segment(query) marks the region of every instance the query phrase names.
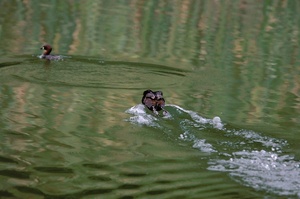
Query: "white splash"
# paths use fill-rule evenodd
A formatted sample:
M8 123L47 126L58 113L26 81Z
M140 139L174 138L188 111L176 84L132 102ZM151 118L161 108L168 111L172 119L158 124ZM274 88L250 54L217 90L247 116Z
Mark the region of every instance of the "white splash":
M258 190L270 190L275 194L288 196L289 195L296 195L300 196L300 163L294 160L294 158L288 155L280 155L276 153L272 152L268 152L264 150L256 151L239 151L232 154L233 157L226 160L222 159L210 160L208 170L212 170L216 171L227 172L231 175L233 179L246 185L254 188Z
M213 127L218 129L221 130L223 129L224 125L222 122L220 117L216 116L212 119L209 119L202 117L195 112L194 111L186 110L176 105L168 105L174 107L177 109L190 115L193 120L198 123L202 124L206 124L208 123L213 125Z
M187 131L181 134L180 133L179 139L186 141L191 141L195 144L193 144L193 148L195 148L201 151L206 153L217 152L210 143L207 143L205 139L199 139L197 138L192 134Z
M157 121L158 119L152 115L147 113L143 104L139 104L135 106L134 106L124 112L134 115L127 120L128 121L134 124L141 125L145 125L155 127L159 127L160 125L154 121Z
M208 170L227 172L233 179L242 184L256 189L273 193L283 196L295 196L300 198L300 162L296 160L291 155L282 155L284 147L288 145L287 141L266 136L254 131L241 129L240 130L223 128L225 127L220 117L216 116L211 119L204 118L193 111L186 110L176 105L167 105L171 111L172 114L162 117L158 117L147 113L143 105L140 104L127 110L126 112L133 115L127 120L135 124L151 126L156 127L160 127L164 125L161 119L171 118L178 122L178 126L175 124L174 128L179 128L183 132L177 137L181 140L192 143L192 147L200 151L211 155ZM201 130L212 127L221 131L214 131L214 133L222 133L224 141L221 136L217 143L224 145L225 150L223 147L215 146L206 139L205 134L201 134ZM168 133L174 129L162 128ZM248 150L244 150L246 146ZM185 113L188 115L181 115Z

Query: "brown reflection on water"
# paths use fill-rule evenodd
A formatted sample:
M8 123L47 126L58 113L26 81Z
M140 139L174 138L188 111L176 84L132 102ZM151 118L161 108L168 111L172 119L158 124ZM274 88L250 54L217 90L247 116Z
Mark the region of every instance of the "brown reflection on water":
M205 64L207 66L218 64L214 59L219 59L223 57L229 58L231 48L238 58L244 57L247 66L252 57L262 60L265 53L263 48L268 49L267 43L276 41L279 45L280 40L275 40L279 31L292 29L293 43L297 43L298 26L292 26L284 28L283 20L288 20L288 13L286 18L280 18L282 12L293 7L292 3L288 4L283 1L262 2L258 1L239 1L235 2L229 1L191 1L193 0L156 2L140 1L113 2L101 1L94 2L88 1L66 2L59 2L55 4L32 0L30 1L9 3L9 1L3 1L1 6L7 9L1 16L4 22L3 34L4 52L9 53L36 53L36 47L46 42L52 44L56 52L65 54L102 56L110 58L138 58L174 63L183 61L184 67L188 67L191 63L197 65ZM291 31L284 31L288 34L280 34L282 43L286 40ZM10 25L13 20L18 28ZM15 11L17 6L23 11ZM203 55L207 55L204 63ZM199 53L202 55L199 60Z
M190 120L190 116L174 111L175 117L169 120L158 119L157 123L163 122L162 128L153 128L149 126L139 126L126 121L131 115L124 113L127 109L141 103L142 92L147 89L163 90L167 104L174 104L208 118L219 116L225 124L255 127L262 124L268 133L291 138L291 153L298 153L300 102L299 60L300 7L298 1L254 1L250 0L238 1L174 0L158 1L131 0L125 1L42 1L38 0L12 1L0 1L0 20L1 24L0 35L0 114L0 126L3 137L3 166L11 167L9 160L32 172L32 179L39 175L41 181L28 181L30 174L25 173L24 184L21 179L15 180L2 171L3 184L9 181L9 192L14 193L19 189L21 197L27 192L42 197L47 195L38 191L50 192L75 193L74 198L99 192L119 193L121 197L125 189L144 197L181 191L185 194L192 190L204 197L210 194L233 196L237 198L248 198L253 188L233 183L226 174L207 173L206 166L211 154L203 154L178 138L183 133L190 130L201 139L213 140L216 148L223 147L218 142L225 132L205 128L191 122L192 129L180 124ZM53 44L53 54L70 55L63 62L53 62L36 59L40 46L45 43ZM23 189L14 185L30 185L36 189ZM108 180L111 184L107 190L101 188ZM249 150L256 150L256 144L249 143ZM228 138L233 145L244 145ZM68 176L60 176L65 171ZM40 186L34 187L35 182Z
M256 92L261 89L274 92L279 96L288 96L285 89L292 93L292 86L282 87L283 82L290 85L298 85L297 76L290 78L299 63L298 54L299 32L298 2L288 1L195 1L191 0L175 1L96 1L59 1L54 3L33 0L16 2L2 1L0 6L5 8L0 14L3 23L0 36L1 54L39 54L39 46L44 43L52 43L55 54L94 56L104 59L156 63L194 70L196 78L201 78L213 69L227 78L216 82L218 88L228 95L214 95L206 100L218 99L223 102L227 96L237 96L238 100L246 101L246 105L242 103L238 104L244 113L258 115L257 120L261 119L261 113L252 110L263 110L266 103L259 103L263 101L272 101L268 95L262 95ZM203 95L201 90L194 89L191 96ZM225 113L224 104L220 106L216 105L216 110ZM286 101L287 106L290 106L287 98L283 97L282 101ZM195 98L193 107L197 105L197 98ZM194 87L193 80L189 86ZM233 106L229 102L227 107Z

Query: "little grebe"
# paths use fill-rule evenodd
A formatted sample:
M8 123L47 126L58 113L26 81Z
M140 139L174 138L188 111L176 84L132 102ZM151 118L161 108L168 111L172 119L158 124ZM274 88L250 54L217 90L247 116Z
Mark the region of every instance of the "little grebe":
M164 112L164 114L168 112L164 110L164 109L165 103L165 101L163 97L163 93L160 91L155 91L155 92L151 90L147 90L143 92L142 102L147 108L153 112L153 113L158 114L158 111L163 110L165 111Z
M43 59L54 60L61 60L62 58L61 56L57 55L50 55L50 54L52 50L52 49L51 45L48 44L44 45L39 49L44 50L42 55L38 56Z

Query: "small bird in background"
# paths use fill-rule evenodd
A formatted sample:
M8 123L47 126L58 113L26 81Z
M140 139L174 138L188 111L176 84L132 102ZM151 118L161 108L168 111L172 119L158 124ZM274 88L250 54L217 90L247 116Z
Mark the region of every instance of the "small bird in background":
M163 97L163 92L161 91L155 91L155 92L151 90L147 90L143 92L142 103L150 110L155 114L158 115L158 111L163 110L164 115L169 112L165 111L167 110L164 110L165 102L164 98Z
M51 45L47 44L44 45L39 49L43 50L43 54L38 57L42 59L53 60L62 60L62 57L58 55L52 55L50 54L52 50L52 49Z

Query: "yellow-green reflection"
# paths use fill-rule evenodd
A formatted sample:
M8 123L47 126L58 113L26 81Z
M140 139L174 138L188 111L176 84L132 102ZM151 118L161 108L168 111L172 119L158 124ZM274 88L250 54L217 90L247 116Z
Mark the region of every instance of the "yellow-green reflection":
M163 90L167 103L175 104L209 118L218 115L225 123L245 129L260 130L272 137L286 139L290 146L289 152L299 158L298 142L300 89L299 74L299 1L254 1L250 0L242 1L179 0L159 1L152 0L78 1L44 1L36 0L18 1L2 0L0 4L0 128L3 151L0 156L3 190L2 195L24 197L54 197L53 192L62 197L91 197L98 194L112 197L131 196L142 197L153 196L180 197L187 195L195 198L198 194L204 198L215 198L224 195L240 198L254 197L252 189L233 182L225 175L208 172L205 165L212 156L192 150L190 145L177 140L184 131L195 131L197 136L215 144L216 150L221 151L225 132L220 132L185 122L190 120L189 116L174 112L176 119L169 121L161 121L163 129L135 126L125 121L129 116L124 111L140 102L142 93L146 89ZM40 53L39 48L44 42L53 45L53 53L67 56L63 62L47 62L36 57ZM267 150L256 143L247 147L253 150ZM230 152L234 151L235 147L228 147Z

